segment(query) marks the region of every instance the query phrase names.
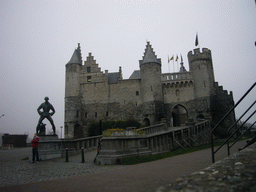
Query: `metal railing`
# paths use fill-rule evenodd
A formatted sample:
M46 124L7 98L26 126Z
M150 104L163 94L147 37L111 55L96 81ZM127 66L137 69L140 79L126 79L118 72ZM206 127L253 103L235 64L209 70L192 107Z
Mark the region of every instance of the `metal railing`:
M228 115L234 111L234 110L243 100L254 88L256 85L256 81L248 90L240 99L227 113L216 125L212 130L211 135L211 142L212 158L212 162L215 163L215 153L216 153L226 144L227 144L228 154L229 157L230 153L230 148L245 135L245 133L249 131L251 128L256 122L256 121L248 128L246 130L243 134L235 140L232 145L229 145L229 142L232 137L240 130L247 121L251 119L256 112L256 110L249 115L249 116L245 121L244 123L243 123L230 134L228 138L215 150L214 149L214 136L219 136L214 133L214 132L220 125L228 116ZM235 127L245 114L247 114L251 108L255 105L256 101L256 99L249 107L241 116L227 131L227 133L229 133Z

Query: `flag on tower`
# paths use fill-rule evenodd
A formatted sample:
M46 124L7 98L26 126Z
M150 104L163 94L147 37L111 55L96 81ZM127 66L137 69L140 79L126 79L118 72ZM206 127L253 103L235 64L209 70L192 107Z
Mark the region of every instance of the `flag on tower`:
M198 34L196 34L195 46L199 45L198 44Z
M174 57L173 55L169 60L169 55L168 57L168 63L175 58Z
M178 59L178 55L177 54L175 62L176 61L178 61L179 57Z

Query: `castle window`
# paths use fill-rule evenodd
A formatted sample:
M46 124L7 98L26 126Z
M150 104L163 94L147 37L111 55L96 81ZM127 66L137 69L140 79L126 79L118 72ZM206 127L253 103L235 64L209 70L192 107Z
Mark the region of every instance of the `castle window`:
M76 111L76 117L79 117L79 111Z
M108 116L108 110L106 113L106 116Z
M87 73L91 73L91 67L87 67Z
M65 125L65 134L68 134L68 127L69 126Z
M180 96L180 92L177 88L176 92L176 96Z
M153 87L151 85L151 91L153 91Z
M95 117L97 117L97 112L95 112Z
M140 95L139 94L139 91L136 91L136 96Z
M86 112L84 116L86 119L88 116L88 114Z
M87 76L87 82L91 82L91 76Z

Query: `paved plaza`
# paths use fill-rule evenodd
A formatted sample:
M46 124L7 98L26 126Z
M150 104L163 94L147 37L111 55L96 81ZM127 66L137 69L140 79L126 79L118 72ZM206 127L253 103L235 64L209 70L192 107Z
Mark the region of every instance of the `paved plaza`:
M66 162L65 157L59 158L53 160L41 161L37 164L36 163L32 164L27 160L22 160L27 157L31 156L31 148L19 148L21 149L5 150L0 150L0 166L1 170L0 179L0 186L17 185L48 180L63 178L72 176L76 176L105 171L119 168L124 166L98 166L93 163L93 161L97 152L95 151L85 152L85 163L81 163L81 155L69 156L69 162Z
M191 174L207 167L212 164L211 161L211 150L208 149L186 154L151 162L128 166L116 165L99 166L92 163L97 151L85 152L85 163L81 163L81 155L76 155L69 158L69 162L65 162L65 158L60 158L46 161L42 161L37 164L32 164L27 160L21 160L31 155L31 148L20 148L22 149L4 150L0 150L0 167L1 171L0 178L0 191L52 191L120 191L124 192L133 191L155 191L160 186L165 185L173 181L182 176ZM223 148L217 156L216 161L228 156L225 148ZM243 141L236 144L231 153L237 152L238 147L244 146L246 141Z

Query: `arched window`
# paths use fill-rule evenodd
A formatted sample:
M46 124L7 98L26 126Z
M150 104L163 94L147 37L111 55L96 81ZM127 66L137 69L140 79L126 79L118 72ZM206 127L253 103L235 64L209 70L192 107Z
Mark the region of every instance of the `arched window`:
M180 96L180 92L178 88L176 91L176 96Z

